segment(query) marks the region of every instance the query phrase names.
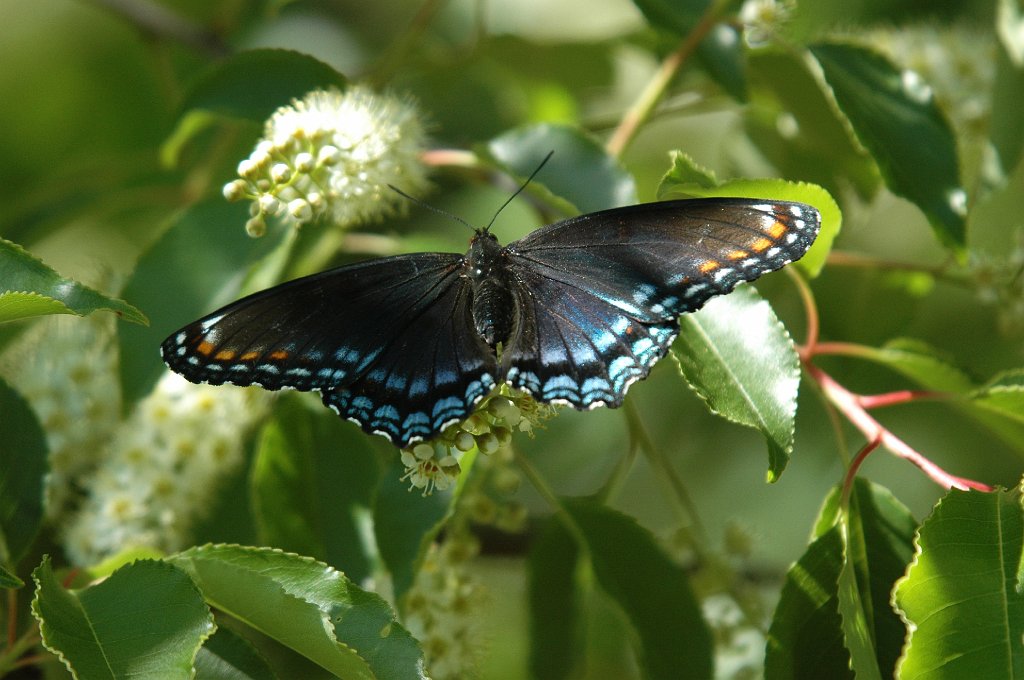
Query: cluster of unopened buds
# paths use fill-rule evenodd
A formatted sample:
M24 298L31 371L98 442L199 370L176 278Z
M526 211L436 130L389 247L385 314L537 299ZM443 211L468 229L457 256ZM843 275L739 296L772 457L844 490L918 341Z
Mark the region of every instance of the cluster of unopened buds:
M419 158L426 140L416 109L410 102L355 85L344 92L318 89L280 109L268 120L263 137L249 157L238 165L239 178L224 185L223 192L229 201L251 200L250 215L246 228L251 237L265 234L268 217L277 217L298 226L326 216L340 227L388 216L402 204L401 196L389 188L390 184L416 194L426 186L426 171Z
M555 407L537 402L529 395L503 386L498 392L484 400L473 414L464 421L448 428L438 437L430 441L418 443L402 450L401 458L407 472L401 478L415 488L421 488L425 496L436 490L445 491L457 479L461 471L459 456L475 448L485 455L491 455L510 442L514 431L524 432L532 436L533 430L556 412Z

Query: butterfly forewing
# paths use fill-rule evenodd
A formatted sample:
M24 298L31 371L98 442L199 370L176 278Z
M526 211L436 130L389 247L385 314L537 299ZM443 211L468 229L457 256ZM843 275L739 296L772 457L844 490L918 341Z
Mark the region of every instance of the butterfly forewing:
M565 402L579 408L620 404L630 384L645 377L676 337L678 315L698 309L712 296L730 292L739 282L751 280L801 257L813 242L819 227L818 211L803 204L732 199L706 199L645 204L584 215L541 228L505 249L519 287L520 324L502 361L508 381L541 400Z
M399 446L436 432L439 414L445 423L467 415L474 402L493 385L496 369L492 352L473 332L468 305L468 286L460 275L461 255L426 253L375 260L302 278L241 299L183 328L163 342L162 353L169 367L192 381L321 391L325 403L371 432L383 433ZM429 361L424 360L424 348L432 348Z
M739 282L753 280L802 256L812 244L818 232L820 218L815 208L799 203L756 201L748 199L701 199L650 203L588 214L543 227L510 245L507 250L525 267L533 267L568 284L581 287L643 321L667 320L700 308L710 297L731 291Z

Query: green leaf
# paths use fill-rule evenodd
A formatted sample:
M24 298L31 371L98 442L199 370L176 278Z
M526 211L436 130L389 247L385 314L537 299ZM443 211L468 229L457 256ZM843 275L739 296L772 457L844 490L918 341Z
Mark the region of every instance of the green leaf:
M219 545L193 548L168 559L189 572L210 604L226 614L236 618L342 678L351 679L405 680L411 678L423 678L422 655L414 639L396 619L392 610L382 598L359 588L341 573L313 559L264 548Z
M818 275L824 266L832 245L841 228L842 216L841 211L829 192L817 185L801 182L791 182L779 179L736 179L719 183L713 173L697 164L687 154L675 150L672 154L672 166L663 178L658 189L659 199L675 196L702 197L713 197L717 196L790 201L806 203L818 209L822 221L821 230L810 250L796 264L813 277Z
M789 335L768 304L750 287L742 287L729 295L711 300L701 311L681 317L679 336L672 350L672 356L677 360L685 380L706 403L712 412L736 423L757 429L766 437L769 453L768 481L776 481L786 466L793 447L795 426L796 402L800 376L799 361Z
M51 314L70 314L82 316L101 310L110 311L131 322L144 325L149 323L142 312L124 301L106 296L91 288L62 276L17 244L0 238L0 322Z
M835 525L815 539L797 562L789 570L769 629L765 662L765 680L809 680L850 678L855 677L849 667L850 655L845 647L839 606L838 583L843 565L843 542L840 525Z
M530 671L537 680L560 680L573 677L573 673L582 660L581 595L578 582L579 548L559 517L555 516L548 519L544 528L531 547L528 565L529 578L530 652Z
M601 144L578 128L565 125L537 124L511 130L491 140L484 151L507 171L526 179L551 150L555 153L533 181L550 189L553 194L567 200L583 213L636 203L636 190L634 178L612 157L608 155Z
M858 346L856 355L886 366L909 378L926 389L964 396L969 399L954 400L949 403L984 425L1008 444L1018 450L1024 450L1024 426L1015 405L1017 388L1011 384L1001 386L995 383L1005 378L997 377L990 390L983 387L979 389L967 374L952 364L951 360L923 342L912 339L900 338L888 342L881 348ZM1007 372L1005 379L1013 382L1016 372Z
M256 240L246 235L244 225L248 217L247 206L239 203L231 204L220 198L195 205L177 216L168 230L140 259L124 291L152 312L152 323L148 328L126 327L118 329L122 388L126 407L150 391L164 369L158 347L165 337L187 323L232 300L237 294L250 265L275 247L279 239L269 236Z
M966 195L959 178L959 164L954 137L946 119L934 100L931 88L910 71L901 71L880 54L855 45L820 43L811 47L810 51L818 62L839 106L860 142L873 155L890 190L916 204L927 216L940 241L957 252L962 252L965 246Z
M195 109L202 109L228 116L246 119L262 123L279 107L283 106L313 90L333 88L344 90L347 84L345 77L323 62L300 52L282 49L257 49L238 52L209 68L190 85L182 103L182 113Z
M805 54L795 50L758 49L747 52L752 105L744 109L745 133L782 177L813 178L837 195L852 188L862 197L870 198L880 185L876 163L850 135L848 122L837 109L833 99L821 85L819 74Z
M838 584L839 607L847 647L851 652L852 666L859 677L892 677L904 633L903 623L890 606L892 586L903 574L913 554L913 539L917 524L910 512L886 489L858 477L854 483L848 512L842 513L839 504L841 494L838 486L830 494L816 524L815 535L820 536L828 531L839 522L845 522L844 561Z
M0 378L0 565L14 566L27 553L42 523L45 478L49 470L47 458L48 450L45 434L34 413L25 400Z
M186 573L165 562L141 561L123 567L99 584L77 592L64 590L55 579L48 557L32 572L37 588L31 609L38 621L44 646L59 657L76 677L93 679L142 677L190 679L194 660L202 644L215 630L214 617Z
M978 390L974 391L971 395L972 403L980 407L1024 424L1024 369L1016 369L1001 373L995 377Z
M641 649L640 660L645 670L644 678L679 680L688 678L703 679L712 677L712 638L684 570L668 557L652 535L632 518L590 501L576 499L565 502L565 508L582 534L595 576L602 589L617 602L629 619L637 635Z
M378 461L369 439L359 429L316 404L316 412L307 407L300 395L288 394L276 401L273 417L261 433L252 470L251 485L260 544L318 558L344 571L349 578L358 582L370 576L373 554L367 554L362 523L367 523L373 494L380 474Z
M709 0L634 0L634 3L643 14L649 24L656 28L681 36L685 35L690 32L700 19L710 4Z
M205 643L196 658L195 665L196 671L195 680L275 680L276 676L266 661L251 643L229 629L220 627Z
M1002 43L997 53L995 80L992 87L991 118L988 127L994 159L993 168L986 168L990 172L997 168L999 176L995 178L1000 182L1006 181L1018 166L1024 153L1024 116L1020 115L1019 103L1024 97L1024 64L1016 63ZM1000 5L1012 5L1016 0L1001 0Z
M9 571L0 564L0 588L9 589L18 589L24 586L24 582L14 574Z
M905 577L897 585L893 600L911 630L897 671L901 680L952 678L1018 678L1024 676L1024 598L1021 591L1021 560L1024 531L1019 490L991 493L951 490L920 527L915 558Z
M739 102L746 102L748 97L745 52L744 41L737 27L724 23L719 23L713 27L698 47L696 54L702 67L714 81L718 83L732 98Z
M399 602L411 586L427 549L450 515L456 498L456 492L461 490L461 484L452 489L425 496L417 490L412 490L401 478L405 471L397 452L392 447L388 466L383 470L373 509L374 532L380 554L392 576L395 602Z
M968 376L933 348L925 343L911 338L898 338L889 341L880 348L863 347L858 349L859 355L888 367L929 389L961 394L966 393L974 388L974 384Z

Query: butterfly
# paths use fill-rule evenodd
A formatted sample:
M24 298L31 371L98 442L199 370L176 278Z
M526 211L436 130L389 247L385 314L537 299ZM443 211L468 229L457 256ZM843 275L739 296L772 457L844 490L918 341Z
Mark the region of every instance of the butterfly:
M160 346L165 364L191 381L319 391L324 404L370 433L381 434L400 447L431 438L470 415L475 405L501 383L527 392L540 402L567 404L581 410L620 406L630 385L646 377L678 335L678 316L699 309L706 301L802 257L813 243L821 225L819 211L803 203L737 198L710 198L646 203L585 214L544 226L503 248L488 228L476 229L466 253L419 253L387 257L345 266L290 281L240 299L172 333Z

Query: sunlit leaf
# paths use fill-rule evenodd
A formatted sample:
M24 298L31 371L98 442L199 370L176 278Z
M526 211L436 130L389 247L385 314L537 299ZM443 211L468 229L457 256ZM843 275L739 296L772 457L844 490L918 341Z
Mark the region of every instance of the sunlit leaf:
M79 591L67 591L56 581L48 558L32 573L37 588L31 610L38 621L44 646L59 657L77 677L90 679L144 677L188 680L192 675L193 662L202 644L215 630L213 616L189 577L181 570L165 562L141 561L122 567L101 583Z
M49 471L48 460L48 448L44 432L38 420L26 401L0 378L0 564L14 565L26 554L42 524L45 478Z
M789 335L768 304L747 285L726 296L712 299L701 311L681 317L679 336L672 351L686 380L713 412L733 422L757 429L766 437L769 453L769 480L776 481L785 468L793 448L797 394L800 374L798 358Z
M193 548L168 559L189 573L208 602L222 612L243 622L285 645L342 678L360 679L401 680L423 678L422 655L415 640L395 618L394 613L385 601L375 594L361 589L339 572L313 559L269 549L222 545Z
M1024 523L1019 490L991 493L951 490L920 527L914 562L895 590L894 601L911 628L897 671L901 680L924 678L1011 678L1024 676L1024 595L1021 590L1021 564Z
M124 301L106 296L89 287L64 277L17 244L0 238L0 316L0 322L51 314L70 314L82 316L101 310L113 312L126 320L145 325L148 321L141 311Z

